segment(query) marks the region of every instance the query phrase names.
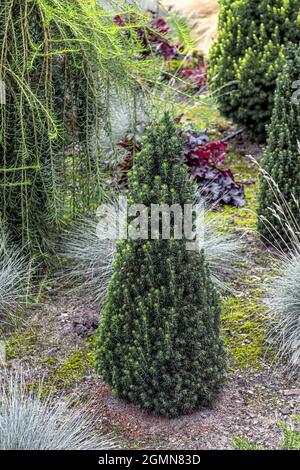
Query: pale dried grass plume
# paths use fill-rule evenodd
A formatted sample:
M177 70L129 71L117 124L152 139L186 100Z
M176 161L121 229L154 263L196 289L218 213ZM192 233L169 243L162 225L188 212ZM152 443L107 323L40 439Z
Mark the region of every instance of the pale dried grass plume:
M219 6L218 0L162 0L163 5L167 8L171 8L179 14L186 18L191 27L196 39L198 48L203 51L205 55L207 55L211 45L217 34Z

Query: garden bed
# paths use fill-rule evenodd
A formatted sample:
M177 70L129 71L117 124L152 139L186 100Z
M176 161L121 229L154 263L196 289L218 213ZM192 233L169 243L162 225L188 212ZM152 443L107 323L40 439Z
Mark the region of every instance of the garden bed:
M243 268L238 280L234 282L233 292L223 297L222 322L222 333L228 353L229 371L225 385L212 406L190 415L171 420L147 414L131 404L124 402L113 396L108 386L102 383L94 371L94 340L100 314L97 308L81 299L78 303L69 290L52 286L44 296L41 303L30 310L19 328L6 338L7 358L11 368L23 367L28 383L34 388L43 376L43 387L45 393L52 389L56 395L67 394L74 399L74 406L87 406L95 417L95 430L104 429L116 436L122 448L143 449L232 449L234 436L243 436L261 444L263 448L278 449L281 433L276 423L281 420L289 421L293 415L300 413L300 396L295 382L281 370L274 366L274 359L265 337L265 313L261 302L263 282L273 269L273 255L262 243L255 232L258 180L257 167L249 158L249 154L260 160L260 147L252 145L244 134L230 142L229 162L236 179L245 182L246 204L243 208L225 207L218 210L217 215L225 232L237 234L243 241ZM221 119L213 107L207 114L207 123L216 138L232 132L232 125ZM195 107L189 117L195 125L204 125L197 120L202 111Z

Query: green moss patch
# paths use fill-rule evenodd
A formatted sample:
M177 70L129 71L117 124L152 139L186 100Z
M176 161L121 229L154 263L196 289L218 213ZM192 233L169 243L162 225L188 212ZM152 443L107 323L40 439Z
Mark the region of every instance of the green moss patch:
M263 308L258 302L259 296L257 292L256 296L251 297L245 296L230 296L224 301L222 317L222 331L224 342L229 353L230 367L259 367L261 358L265 354L264 347L264 340L266 331L265 326L265 318Z
M181 104L177 106L178 113L184 113L184 119L191 122L193 126L200 129L209 128L216 132L220 131L223 129L228 128L228 122L219 112L213 99L205 97L206 98L201 99L201 103L197 104L191 105L187 108L186 103Z
M63 363L54 369L49 380L51 382L56 386L69 386L73 384L82 380L86 375L90 369L94 369L94 364L95 356L93 351L85 350L78 350L73 353L65 359Z
M8 360L11 360L29 355L33 353L35 349L37 340L37 336L34 330L35 329L27 328L23 330L16 330L9 339L5 342L6 350L6 356Z

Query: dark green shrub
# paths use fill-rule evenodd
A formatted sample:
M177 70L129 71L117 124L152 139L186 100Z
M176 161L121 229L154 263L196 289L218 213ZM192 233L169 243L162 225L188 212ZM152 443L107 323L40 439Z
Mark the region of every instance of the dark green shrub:
M272 111L276 78L284 62L284 45L290 42L299 43L300 37L300 0L221 0L218 33L217 39L211 50L209 75L210 89L216 94L221 112L227 116L249 129L257 141L264 141L266 137L265 125L269 122Z
M97 345L97 369L116 395L139 405L145 410L170 417L189 412L211 401L213 395L223 378L225 363L223 346L219 336L219 325L220 309L218 296L213 286L202 252L186 250L185 240L129 240L119 242L106 307L100 324ZM142 203L148 207L152 204L187 204L192 202L193 188L185 167L181 162L182 145L176 129L169 116L165 116L161 123L150 127L146 134L142 151L135 157L132 171L129 178L129 204Z
M300 133L300 104L297 97L298 91L294 88L300 76L300 51L298 47L290 45L287 49L287 60L282 72L278 77L276 87L274 108L271 122L268 128L268 140L262 163L262 167L269 176L261 175L258 213L259 217L258 228L262 236L272 244L284 246L290 242L292 235L287 228L286 220L292 225L300 223L299 203L300 199L300 162L298 144Z

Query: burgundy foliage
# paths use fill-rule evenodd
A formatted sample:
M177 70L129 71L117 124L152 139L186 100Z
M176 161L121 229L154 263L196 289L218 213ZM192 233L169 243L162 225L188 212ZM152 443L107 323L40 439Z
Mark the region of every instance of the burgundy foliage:
M228 204L237 207L241 207L245 204L244 191L242 184L235 181L234 176L231 170L225 167L225 157L228 146L227 143L221 141L209 142L206 133L201 131L186 130L185 134L187 141L184 154L184 162L190 167L190 175L196 182L198 187L199 197L203 197L210 202L214 204Z
M182 47L173 45L169 42L167 37L170 32L170 29L164 19L158 18L156 12L152 11L149 11L152 18L148 29L140 28L136 29L140 42L143 46L143 55L147 56L153 53L164 58L166 60L173 60L179 58L182 51ZM125 27L129 18L117 16L114 19L116 24L121 27Z
M221 205L228 204L237 207L242 207L245 203L244 192L243 185L235 181L234 176L231 170L225 167L225 157L228 145L221 141L209 142L209 139L205 131L197 131L193 129L180 129L178 133L186 139L183 161L189 168L191 177L197 182L198 190L197 199L203 198L213 204ZM125 156L124 160L118 167L118 180L116 186L120 189L127 189L128 181L128 173L131 169L133 164L133 155L141 150L141 140L137 140L133 134L128 134L119 144L125 151Z
M189 57L183 54L184 50L183 45L173 45L168 38L171 31L165 20L158 17L156 12L150 11L151 16L151 21L147 30L142 28L137 29L137 33L139 37L140 42L143 46L143 56L148 56L153 53L158 56L163 57L166 63L166 69L173 69L172 61L175 66L175 74L179 75L185 82L184 85L189 91L190 87L195 92L204 92L207 88L207 68L202 54L196 51ZM126 21L129 20L116 15L115 20L116 24L121 27L126 27Z
M199 191L198 195L215 204L228 204L238 207L245 205L243 185L235 181L232 171L225 167L225 156L227 149L227 144L221 141L210 142L206 132L192 129L180 129L179 132L186 140L183 162L189 167L191 176L197 184ZM137 33L143 47L143 55L147 56L154 53L166 60L166 70L176 68L176 72L184 81L183 87L198 92L206 91L207 83L207 70L203 55L197 51L187 57L183 53L183 47L179 45L173 45L169 40L170 29L164 19L158 18L156 12L150 11L151 17L151 22L148 29L138 29ZM141 141L129 133L119 144L125 151L124 161L118 167L119 178L116 185L120 189L127 189L128 179L128 173L132 167L133 161L133 154L141 150ZM130 20L116 15L115 21L118 26L126 28L126 22ZM180 125L181 116L175 122Z

